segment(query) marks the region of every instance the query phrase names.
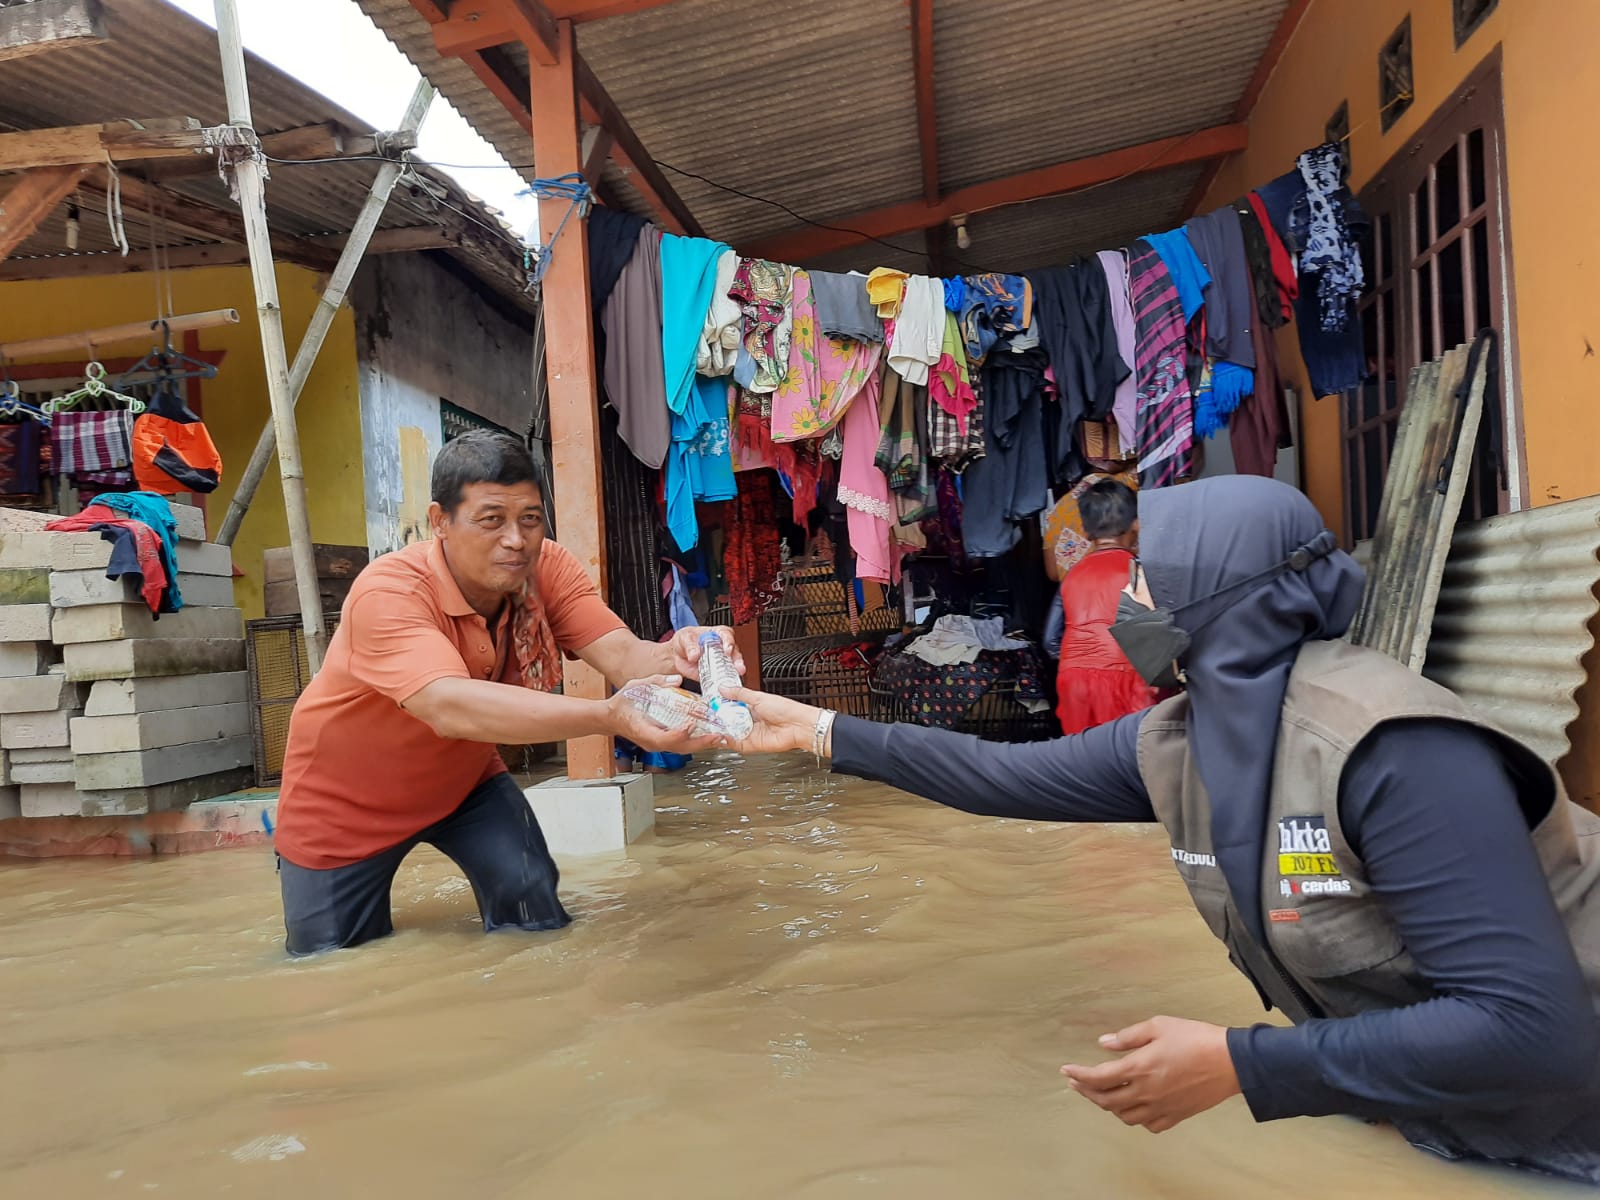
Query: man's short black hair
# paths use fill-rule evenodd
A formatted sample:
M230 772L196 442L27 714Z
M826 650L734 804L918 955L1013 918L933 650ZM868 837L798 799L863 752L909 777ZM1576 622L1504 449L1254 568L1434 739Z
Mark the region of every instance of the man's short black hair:
M434 460L431 476L431 499L452 515L468 486L479 483L510 486L526 482L533 483L543 495L543 484L531 454L522 442L507 434L485 430L472 430L447 442Z
M1137 497L1133 490L1119 481L1106 478L1090 486L1079 499L1078 508L1085 535L1092 540L1121 537L1131 529L1137 519Z

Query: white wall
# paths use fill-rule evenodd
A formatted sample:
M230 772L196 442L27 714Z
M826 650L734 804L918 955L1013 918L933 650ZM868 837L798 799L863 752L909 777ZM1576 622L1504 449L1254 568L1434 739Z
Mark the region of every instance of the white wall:
M362 267L351 293L356 317L368 548L374 556L427 536L425 519L430 463L441 446L440 399L519 433L527 427L531 402L532 336L505 318L466 283L422 253L375 256Z

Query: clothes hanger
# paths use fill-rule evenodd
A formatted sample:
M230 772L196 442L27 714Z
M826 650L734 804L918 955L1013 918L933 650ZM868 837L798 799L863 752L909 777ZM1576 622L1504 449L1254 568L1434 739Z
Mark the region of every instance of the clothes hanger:
M106 385L106 368L97 361L90 361L85 368L85 381L82 387L48 402L45 407L47 412L59 413L72 408L86 400L106 400L125 404L133 415L137 416L145 411L146 405L136 397L121 393Z
M164 317L151 322L151 328L160 327L163 335L162 344L154 347L133 367L118 378L117 386L126 386L130 381L143 382L154 379L164 384L186 379L215 379L218 373L215 365L193 358L175 349L172 344L169 323Z
M50 421L49 415L32 405L22 401L20 397L20 387L16 382L6 379L0 382L0 418L15 416L25 416L48 425Z

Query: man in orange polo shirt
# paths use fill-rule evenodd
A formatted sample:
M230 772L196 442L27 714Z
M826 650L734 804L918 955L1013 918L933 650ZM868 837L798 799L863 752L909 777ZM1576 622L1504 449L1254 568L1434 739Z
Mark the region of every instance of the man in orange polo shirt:
M472 884L485 928L557 929L571 922L557 895L558 873L530 806L499 759L497 744L534 744L600 734L624 737L645 748L690 754L719 740L655 726L619 697L598 701L553 694L563 654L586 661L618 688L635 679L697 675L699 629L685 629L666 644L641 641L609 610L574 557L546 537L544 499L533 462L523 445L507 435L473 432L448 443L434 462L429 516L434 538L374 559L353 584L324 664L294 707L283 771L276 838L289 954L302 955L359 944L391 933L390 886L401 862L417 844L430 843L455 861ZM742 672L730 631L719 630Z

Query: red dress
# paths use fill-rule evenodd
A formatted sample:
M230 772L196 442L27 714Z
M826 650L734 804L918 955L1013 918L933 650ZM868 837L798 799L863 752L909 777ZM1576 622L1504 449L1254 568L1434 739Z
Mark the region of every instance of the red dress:
M1109 627L1115 621L1120 596L1129 581L1134 555L1128 550L1113 547L1093 551L1068 572L1061 585L1064 624L1058 672L1058 716L1065 734L1074 734L1152 706L1160 696L1136 672L1110 634Z

